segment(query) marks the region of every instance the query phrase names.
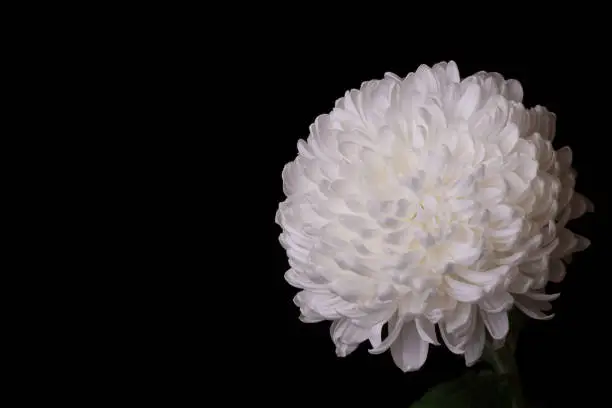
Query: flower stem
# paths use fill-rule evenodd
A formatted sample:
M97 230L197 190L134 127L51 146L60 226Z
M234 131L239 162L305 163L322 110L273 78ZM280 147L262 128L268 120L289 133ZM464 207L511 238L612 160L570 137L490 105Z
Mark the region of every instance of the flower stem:
M505 378L508 382L512 396L512 408L528 408L525 402L519 375L515 359L512 351L508 345L506 345L494 351L493 348L488 348L488 359L494 370L499 376Z

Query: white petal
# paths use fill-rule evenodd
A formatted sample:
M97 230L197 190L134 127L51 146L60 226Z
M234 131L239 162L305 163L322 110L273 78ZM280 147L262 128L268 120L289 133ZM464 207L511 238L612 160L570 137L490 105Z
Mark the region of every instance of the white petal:
M397 338L399 335L405 323L403 319L398 319L396 315L388 321L388 334L386 338L377 346L369 350L369 354L380 354L386 351Z
M512 150L519 139L519 130L517 126L513 123L509 123L502 131L499 135L500 141L500 147L503 153L508 154Z
M301 139L297 142L298 153L308 159L314 159L315 157L312 152L309 145L308 144L305 140Z
M381 339L383 323L380 323L376 325L371 329L371 334L369 338L370 344L371 342L372 347L378 347L381 343L382 339Z
M327 318L323 316L308 308L308 307L305 307L301 308L300 313L299 320L304 323L318 323L323 321Z
M553 282L557 283L561 282L564 278L566 274L566 268L564 262L559 259L554 259L556 260L551 260L549 268L550 268L549 273L549 280Z
M481 315L484 323L492 338L497 340L503 338L507 335L509 328L509 324L507 312L503 311L498 313L488 313L481 310Z
M506 82L507 89L506 95L509 99L518 102L522 102L523 96L523 89L520 82L516 80L511 79Z
M502 279L503 275L502 276L503 271L507 271L510 267L505 266L497 270L483 271L473 271L468 269L458 268L453 272L464 280L477 285L491 287L498 283Z
M370 334L370 330L362 328L351 323L350 319L342 318L333 322L330 329L331 335L334 342L340 342L348 344L360 343L367 339Z
M469 324L471 316L472 310L472 305L465 303L458 303L456 307L453 311L449 313L449 316L445 319L446 323L445 327L448 332L452 333L460 329L465 327Z
M295 162L285 164L282 172L282 176L284 193L288 196L299 189L301 184L303 185L304 183L300 178L301 174L301 170L296 162Z
M566 228L562 228L557 231L558 237L558 244L554 250L551 254L552 257L555 258L561 257L575 252L575 249L578 243L578 239L576 235L572 232Z
M473 335L468 342L465 347L465 352L464 357L468 368L478 361L482 355L484 349L486 336L484 328L483 323L479 321L476 324Z
M542 312L542 308L548 308L549 304L546 302L536 301L523 296L524 297L517 298L515 303L517 307L525 314L530 317L534 319L541 320L549 320L553 318L555 314L547 315Z
M491 313L497 313L502 311L507 310L512 306L514 300L512 296L507 292L503 291L498 293L492 293L487 296L480 301L479 305L483 311Z
M556 156L561 168L562 169L566 169L570 167L572 163L573 158L573 154L571 149L569 146L565 146L560 149L556 151Z
M358 345L352 344L345 344L341 343L336 346L336 355L339 357L345 357L347 356L357 349Z
M341 155L350 163L357 162L360 160L360 156L361 146L355 143L351 142L340 142L338 149Z
M386 72L384 75L385 78L389 78L396 82L401 82L401 79L395 74L390 72Z
M580 235L576 234L574 234L574 235L577 240L576 247L575 245L574 251L577 252L582 251L586 249L590 246L591 243L589 239Z
M537 292L526 292L525 295L526 296L532 299L542 301L552 301L557 299L560 295L560 293L553 294L549 294Z
M457 104L457 116L464 118L469 118L473 114L477 107L480 101L480 94L481 88L476 84L469 84L466 88L461 98Z
M391 354L394 362L403 372L416 371L422 367L426 360L428 352L428 343L422 340L417 330L415 322L413 321L404 325L399 336L391 346Z
M386 302L378 304L376 308L368 308L364 307L360 308L364 312L364 316L356 316L352 317L353 323L361 327L367 328L371 327L375 327L378 325L383 325L390 319L394 312L395 308L392 302Z
M447 77L448 78L450 82L452 82L456 83L460 81L460 77L458 68L455 62L453 61L449 61L446 67L446 71Z
M323 292L312 292L303 290L294 297L294 302L301 310L304 315L312 315L311 311L328 319L338 319L344 316L339 313L350 314L355 310L355 305L347 302L334 294Z
M316 157L326 161L333 161L335 150L331 144L333 142L332 138L324 137L326 136L326 132L329 128L330 119L328 114L320 115L316 118L314 123L310 127L310 135L308 139L309 146Z
M299 272L292 268L286 272L284 276L287 282L293 286L301 289L318 290L322 290L326 288L328 284L315 283L311 281L309 277L305 274Z
M514 293L518 293L520 294L524 293L532 287L534 280L522 273L518 273L514 278L509 287L509 290Z
M543 138L547 140L552 142L555 136L556 124L556 115L545 108L541 106L536 106L528 112L533 115L535 119L535 126L530 130L533 132L539 132Z
M351 323L349 319L343 318L344 319L335 320L330 327L331 338L336 346L336 352L339 357L344 357L356 349L359 344L368 338L370 334L370 330L362 328Z
M444 279L447 284L446 290L448 294L452 296L459 301L464 302L470 302L477 301L481 297L483 292L481 287L464 282L459 281L451 276L445 275Z
M432 71L436 77L441 86L445 86L448 84L448 80L446 72L447 63L445 62L441 62L432 66Z
M416 328L421 338L425 341L431 344L439 345L439 341L438 341L434 324L427 319L423 317L418 317L420 318L415 319L416 323Z
M436 77L428 66L421 64L415 73L415 76L419 84L424 86L424 90L427 92L438 92L438 82Z
M574 219L578 218L584 214L590 208L592 208L592 204L582 195L578 193L574 193L570 202L571 212L570 219Z
M360 278L356 278L352 279L338 279L331 282L328 286L331 291L346 301L351 303L359 299L359 297L363 291L363 285Z
M451 333L447 331L444 324L439 324L440 332L445 343L451 352L457 354L461 354L465 351L465 347L472 335L476 326L477 320L476 305L470 305L470 317L468 321L468 324L461 329Z

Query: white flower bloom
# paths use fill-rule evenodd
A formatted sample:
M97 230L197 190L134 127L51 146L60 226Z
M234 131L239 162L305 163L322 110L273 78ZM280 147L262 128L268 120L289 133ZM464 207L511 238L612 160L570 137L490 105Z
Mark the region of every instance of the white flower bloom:
M316 118L307 141L298 141L298 158L286 165L282 173L287 199L280 204L275 221L284 229L279 239L286 250L291 268L284 275L291 285L303 289L295 298L303 322L333 321L330 332L339 356L346 356L365 340L371 341L373 355L390 349L395 362L405 372L419 369L426 360L429 344L438 344L436 325L446 346L454 353L463 354L469 366L482 355L487 331L493 341L503 341L509 331L508 311L515 305L531 318L547 319L553 316L542 313L551 309L549 301L559 296L544 294L546 282L562 280L566 271L562 259L589 246L589 241L565 228L567 221L580 216L593 205L574 190L576 174L571 167L572 153L567 147L555 151L551 144L555 131L555 115L539 105L529 110L521 104L523 93L520 83L495 73L480 72L461 81L454 61L429 67L423 65L403 79L388 73L384 79L366 82L337 101L331 113ZM388 337L381 339L382 325L388 324Z

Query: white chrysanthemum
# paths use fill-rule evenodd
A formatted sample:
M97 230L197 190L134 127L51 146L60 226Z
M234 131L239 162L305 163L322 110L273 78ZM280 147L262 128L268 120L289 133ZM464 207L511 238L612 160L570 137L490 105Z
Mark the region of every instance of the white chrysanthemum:
M403 79L389 73L382 79L363 83L361 89L345 93L330 114L317 117L306 142L299 140L297 160L287 164L282 173L287 198L279 207L275 221L284 229L279 239L286 250L291 268L285 275L290 285L303 289L295 298L305 323L332 319L331 334L339 356L347 355L368 338L376 355L390 348L395 363L404 371L418 370L426 360L429 344L437 344L436 323L446 346L454 353L463 354L469 366L482 355L487 330L494 341L503 341L509 331L508 311L515 305L531 318L545 319L555 296L543 293L547 281L561 281L566 271L561 259L588 246L588 240L565 229L567 221L590 210L591 204L574 190L576 174L571 167L572 153L568 147L555 151L551 144L555 130L555 115L540 106L527 110L521 103L523 92L520 83L495 73L480 72L461 81L455 62L423 66ZM388 337L381 339L381 328L388 323Z

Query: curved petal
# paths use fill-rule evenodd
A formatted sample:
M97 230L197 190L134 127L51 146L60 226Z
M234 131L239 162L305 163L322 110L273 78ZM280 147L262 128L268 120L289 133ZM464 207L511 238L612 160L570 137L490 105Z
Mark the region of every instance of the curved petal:
M553 282L557 283L561 282L564 278L566 274L566 268L564 262L559 259L554 259L556 260L551 260L549 268L549 280Z
M550 303L542 301L537 301L529 298L525 296L521 296L517 298L515 303L518 309L528 316L534 319L541 320L549 320L553 318L555 314L545 315L541 310L550 309Z
M472 308L470 304L466 303L458 303L454 310L451 312L449 314L445 320L445 328L447 332L452 333L465 327L469 325L472 312Z
M371 335L371 330L362 328L351 323L349 319L343 318L333 322L330 328L330 333L333 341L336 346L336 352L339 357L344 357L356 349L359 344L367 339Z
M557 299L560 295L560 293L552 294L548 294L539 292L535 292L531 291L532 292L526 292L525 295L526 296L532 299L540 301L552 301Z
M383 323L378 323L371 329L371 333L369 338L370 344L371 342L372 347L376 348L377 347L381 344L382 340L381 335L382 337L382 331Z
M452 296L456 299L461 302L472 302L477 301L481 297L483 292L482 288L476 285L465 282L463 282L448 275L444 275L444 280L446 283L446 291Z
M315 283L311 281L309 277L305 274L299 272L292 268L286 272L284 276L286 281L293 286L302 289L306 289L315 291L318 290L324 290L327 288L327 284Z
M503 311L498 313L488 313L481 310L481 316L485 326L493 339L498 340L504 338L507 334L509 330L509 322L507 312Z
M403 372L416 371L422 367L426 360L429 346L427 342L422 340L416 328L416 323L413 321L403 325L401 332L398 337L391 346L391 354L394 362Z
M336 347L336 355L339 357L345 357L347 356L357 349L358 345L354 344L349 344L339 343Z
M504 291L501 291L497 293L494 292L483 298L479 303L479 305L483 311L490 313L497 313L510 308L514 302L514 298L508 293Z
M451 333L447 331L444 324L439 324L440 332L445 343L451 352L455 354L461 354L465 352L465 347L472 335L476 326L477 319L476 306L474 305L469 305L470 309L468 323L460 330Z
M371 349L369 351L370 354L380 354L386 351L391 345L398 337L405 323L402 319L398 318L397 314L389 320L388 325L388 335L378 346Z
M484 348L486 339L484 327L482 322L478 321L475 326L474 332L472 336L466 345L464 357L467 365L469 367L476 363L482 355Z
M421 338L425 341L431 344L439 345L439 341L438 341L434 324L427 319L423 317L418 317L420 318L415 319L416 324L416 328Z

